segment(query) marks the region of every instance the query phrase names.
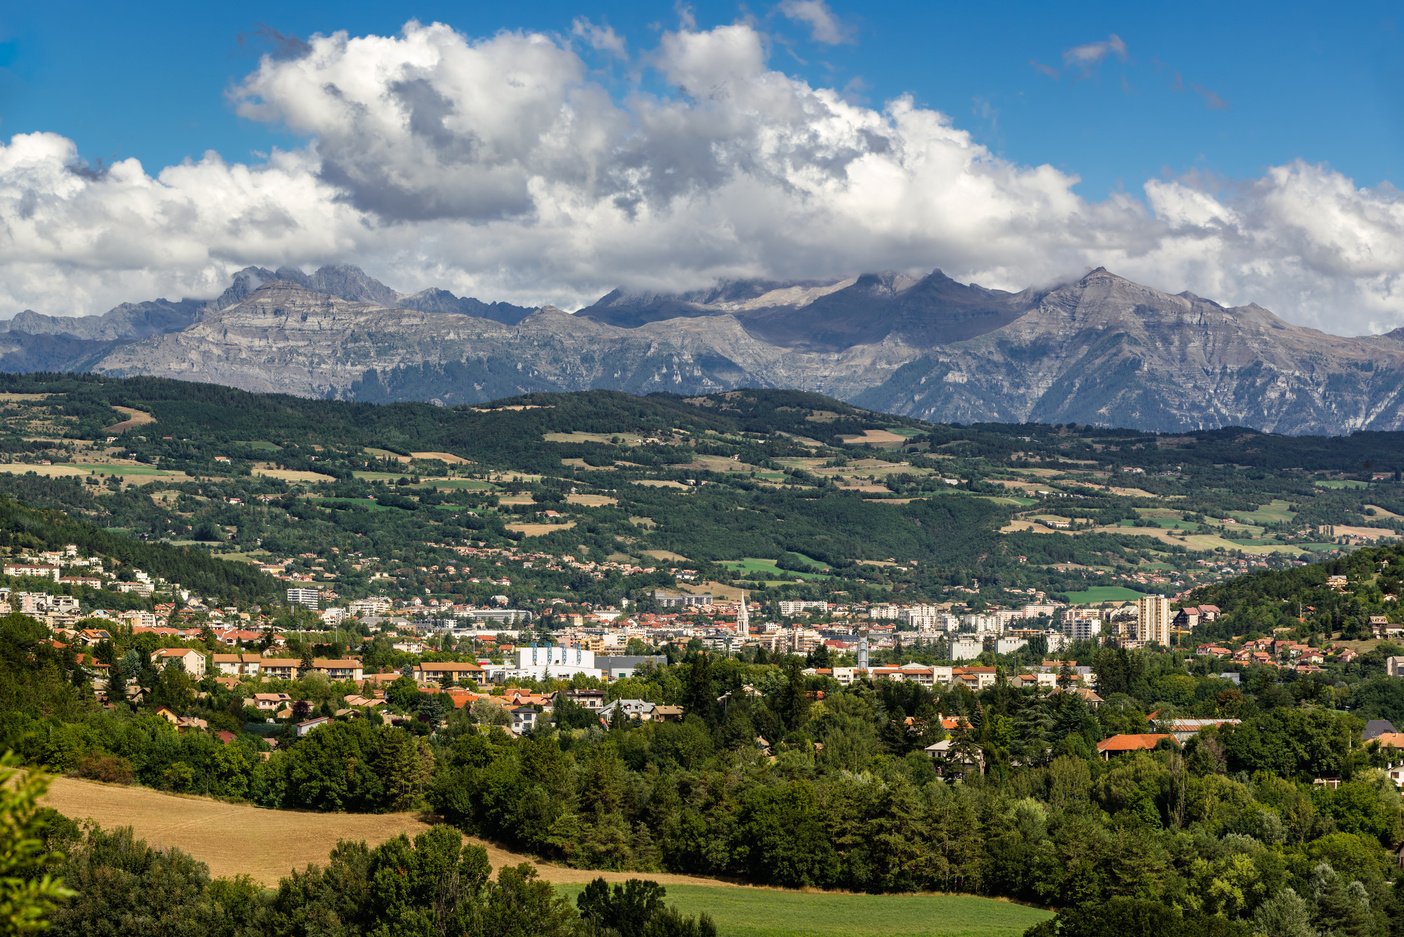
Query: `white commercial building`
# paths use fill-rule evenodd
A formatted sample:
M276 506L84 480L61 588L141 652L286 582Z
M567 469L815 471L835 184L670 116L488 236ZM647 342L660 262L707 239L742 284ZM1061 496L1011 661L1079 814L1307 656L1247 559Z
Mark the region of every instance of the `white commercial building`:
M525 679L568 679L579 674L597 678L602 678L602 671L597 667L594 652L580 647L546 646L517 648L517 669L509 676Z

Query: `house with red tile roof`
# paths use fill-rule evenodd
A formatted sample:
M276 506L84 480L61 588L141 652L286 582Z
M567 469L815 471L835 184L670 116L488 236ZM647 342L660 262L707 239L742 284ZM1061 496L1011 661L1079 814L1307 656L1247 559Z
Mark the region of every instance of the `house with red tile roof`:
M1109 760L1112 756L1141 751L1152 751L1163 741L1174 741L1174 736L1166 733L1143 733L1141 734L1121 734L1112 736L1098 743L1097 750L1104 760Z

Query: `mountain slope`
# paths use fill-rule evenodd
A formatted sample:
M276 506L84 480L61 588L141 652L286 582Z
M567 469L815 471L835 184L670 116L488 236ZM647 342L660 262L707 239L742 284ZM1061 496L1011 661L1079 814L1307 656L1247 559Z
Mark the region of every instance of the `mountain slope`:
M1285 323L1259 306L1227 308L1188 294L1173 296L1133 283L1099 268L1077 282L1051 291L1017 321L972 340L937 349L902 368L885 383L856 397L859 404L905 415L963 421L1072 422L1177 429L1238 425L1291 433L1399 428L1404 421L1404 347L1387 340L1342 338Z
M1046 289L1010 293L958 282L937 271L921 278L890 274L786 283L748 279L675 295L613 292L576 314L480 301L433 288L403 295L350 266L328 266L309 274L290 268L245 268L221 296L211 301L152 302L118 307L103 316L68 320L24 312L0 329L0 370L95 370L124 375L149 374L311 396L466 403L526 392L602 388L635 392L707 393L745 386L813 390L889 412L935 420L1079 422L1171 431L1237 424L1297 434L1404 428L1404 343L1396 334L1347 339L1288 324L1259 306L1228 308L1190 294L1171 295L1096 269L1078 281Z

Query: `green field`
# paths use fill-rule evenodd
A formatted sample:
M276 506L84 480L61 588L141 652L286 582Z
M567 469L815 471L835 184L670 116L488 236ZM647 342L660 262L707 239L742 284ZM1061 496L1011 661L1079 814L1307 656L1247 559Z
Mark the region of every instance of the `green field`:
M1312 483L1317 487L1334 490L1351 489L1364 489L1369 487L1367 482L1357 480L1317 480Z
M719 933L728 937L918 937L990 937L1022 934L1027 928L1051 916L1048 912L1012 903L963 895L861 895L720 886L668 885L665 900L687 914L707 913L714 919ZM567 885L559 887L573 902L583 886Z
M236 441L235 444L249 448L256 451L265 452L277 452L281 451L282 447L269 441L263 440L250 440L248 441Z
M497 486L489 482L477 479L455 478L441 478L423 481L416 485L408 486L414 488L430 488L442 490L496 490Z
M321 497L306 498L310 502L332 507L351 508L359 508L372 511L392 511L401 509L391 505L382 504L369 498Z
M832 577L818 573L810 573L781 569L774 559L747 557L740 560L722 561L720 565L732 571L748 575L760 574L768 578L781 580L790 579L827 579ZM789 556L806 564L820 568L824 568L811 558L790 552Z
M1113 601L1132 601L1141 598L1143 594L1127 588L1111 586L1099 586L1076 592L1067 593L1069 602L1075 604L1094 604Z
M71 463L60 463L65 467L82 470L101 475L163 476L177 475L182 473L166 471L150 465L140 464L89 463L85 464Z
M1125 519L1118 522L1116 526L1125 527L1137 527L1152 526L1170 530L1181 530L1189 532L1196 532L1202 529L1202 525L1179 517L1160 517L1146 516L1138 519Z
M1274 500L1252 512L1233 512L1232 516L1241 522L1253 524L1275 523L1290 522L1295 516L1295 512L1290 510L1290 504L1286 501L1279 499ZM1351 483L1341 482L1338 486L1345 487ZM1319 482L1317 484L1325 485L1327 483ZM1363 487L1363 483L1357 483Z

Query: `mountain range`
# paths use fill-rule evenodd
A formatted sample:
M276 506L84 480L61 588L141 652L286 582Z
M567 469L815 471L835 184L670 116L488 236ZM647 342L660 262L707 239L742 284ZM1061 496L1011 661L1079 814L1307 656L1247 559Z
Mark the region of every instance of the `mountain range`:
M246 268L216 299L127 303L98 316L56 317L25 311L0 324L0 371L82 371L177 378L306 396L374 401L429 400L448 405L476 403L532 391L604 388L635 392L710 393L748 386L818 391L868 408L939 422L1085 423L1172 432L1237 424L1274 432L1331 434L1404 428L1404 332L1350 339L1291 324L1256 305L1229 308L1189 293L1169 294L1098 269L1070 283L1013 293L960 283L938 271L922 277L885 273L819 281L734 281L705 290L667 294L615 291L573 314L549 306L536 309L461 297L437 288L403 295L352 266L328 266L309 274L293 268Z

